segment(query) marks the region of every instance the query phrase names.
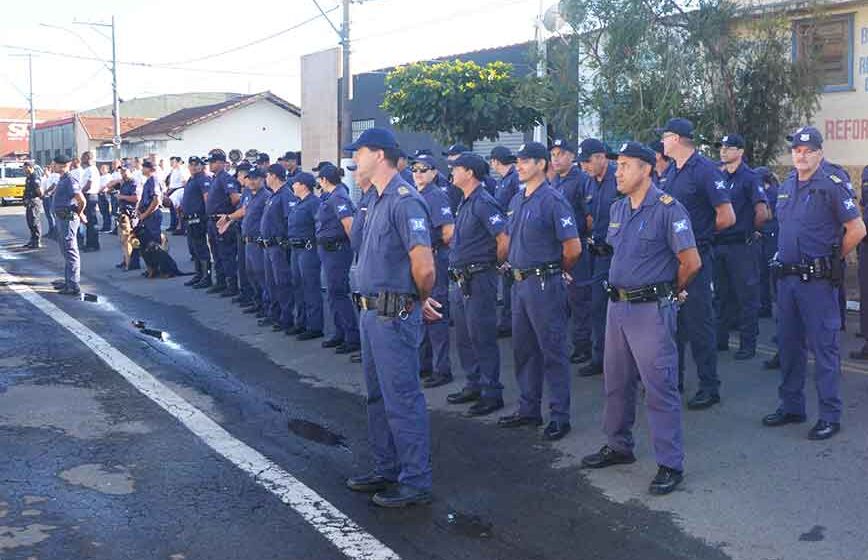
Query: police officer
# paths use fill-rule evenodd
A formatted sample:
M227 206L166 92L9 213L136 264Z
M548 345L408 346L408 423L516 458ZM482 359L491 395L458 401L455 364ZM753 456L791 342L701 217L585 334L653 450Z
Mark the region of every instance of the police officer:
M585 195L585 187L589 176L574 164L578 150L573 143L565 139L555 139L551 146L551 167L554 172L554 178L551 185L568 201L576 217L575 225L582 241L583 254L569 273L573 280L567 287L569 311L571 322L571 338L573 349L570 360L574 363L586 362L591 359L591 329L590 325L591 295L589 261L586 250L589 216L587 210Z
M572 271L582 251L573 211L566 199L548 183L545 176L549 163L549 153L545 146L534 141L523 146L517 153L519 178L526 188L513 198L508 212L510 241L508 259L515 281L513 288L513 347L516 375L521 392L518 411L498 421L501 427L537 426L542 424L541 405L543 379L547 382L550 401L550 421L543 434L545 440L559 440L570 431L570 374L564 327L567 319L567 299L564 271Z
M277 326L276 330L290 331L294 325L294 300L292 292L291 271L285 247L288 245L287 230L288 197L294 198L290 191L291 186L286 185L286 169L280 164L271 164L266 177L266 184L273 194L265 203L260 225L260 245L263 249L265 276L265 283L270 305L264 308L259 321L260 326Z
M160 240L161 234L162 212L160 211L161 203L161 189L158 182L153 161L149 160L145 160L142 165L142 172L145 179L137 208L140 224L142 224L155 239Z
M463 193L452 183L450 178L438 173L437 181L436 183L449 198L452 210L454 215L463 197ZM470 151L467 147L462 144L453 144L448 147L446 151L441 154L446 157L447 163L456 158L461 154ZM423 156L428 154L422 153L418 153L417 158Z
M24 247L33 249L42 248L42 229L43 201L42 202L43 192L32 162L26 161L23 166L26 176L23 197L26 210L25 215L28 228L30 232L30 241Z
M717 345L719 351L729 351L729 332L734 324L740 332L740 346L734 356L735 360L746 360L754 357L756 353L756 342L759 331L758 318L760 303L760 279L757 253L760 249L757 232L769 218L769 210L762 178L743 162L745 142L740 134L728 134L717 142L727 187L736 217L735 224L716 233L714 238L715 252L715 284L719 309L717 331Z
M263 175L267 174L267 171L271 164L270 157L267 153L263 152L259 152L254 162L255 166Z
M760 242L760 248L758 256L758 265L760 273L760 306L759 317L772 317L772 283L769 264L777 251L778 224L776 214L776 207L779 184L778 180L774 173L766 167L760 167L753 170L760 176L769 206L770 219L765 222L760 230L761 235Z
M217 229L217 222L223 216L232 212L240 201L240 194L236 180L226 170L226 153L219 148L210 151L208 161L212 176L210 186L205 201L205 208L208 219L208 240L214 262L216 281L213 286L207 289L207 293L226 294L233 297L238 295L237 274L237 228L234 224L221 234Z
M359 188L361 192L360 196L357 202L357 211L353 221L350 233L350 243L354 254L354 258L357 260L362 241L362 235L366 219L368 208L376 197L378 196L377 191L372 185L368 177L359 175L357 166L354 162L346 166L353 174L354 181ZM358 294L358 273L357 268L351 268L350 285L355 298ZM361 363L361 351L350 354L350 361L353 363Z
M850 358L860 360L868 360L868 244L864 240L859 246L859 265L858 272L860 295L860 332L862 337L867 340L860 350L851 352ZM861 181L861 191L860 202L863 214L863 220L866 216L866 207L868 207L868 172L868 165L862 170Z
M245 209L253 197L253 193L248 187L247 176L252 169L263 169L258 163L255 167L245 160L236 165L235 178L241 191L241 195L237 208L218 223L218 232L226 228L226 221L231 220L240 224L245 214ZM254 298L255 294L246 269L246 246L239 231L237 238L237 268L239 291L238 295L232 297L232 303L237 303L244 308L255 306ZM268 155L260 152L257 161L267 161ZM222 297L229 297L225 292Z
M297 173L301 172L300 166L300 153L292 151L287 151L284 155L280 163L285 169L287 179L291 179ZM291 192L291 188L287 190Z
M299 341L316 339L323 337L323 310L321 276L321 265L316 242L316 217L320 204L320 199L314 192L317 183L313 175L306 172L300 172L291 179L293 192L297 200L293 205L287 216L287 235L291 251L292 282L295 294L296 311L295 330Z
M632 430L639 382L644 386L649 429L659 470L648 490L653 494L669 494L683 479L683 444L681 420L681 402L678 387L676 332L677 326L677 302L693 296L687 292L690 281L702 266L687 211L680 203L654 186L652 181L655 159L654 151L636 142L626 142L619 149L617 174L618 190L626 196L612 205L606 240L614 249L609 276L608 290L612 301L608 306L604 365L605 405L603 428L608 441L597 453L584 457L581 464L588 468L601 468L634 462Z
M421 351L421 374L424 378L423 385L426 389L436 387L450 383L453 378L451 367L449 339L449 249L454 229L454 220L450 199L433 183L437 172L435 159L429 155L419 155L414 161L412 168L415 186L428 206L431 219L431 240L435 263L435 283L431 297L438 312L439 318L424 321Z
M489 160L491 167L501 178L496 187L494 198L503 212L508 208L511 200L519 190L520 184L515 166L516 159L512 151L504 146L497 146L492 149ZM512 276L504 274L500 276L501 291L503 304L498 321L498 336L503 337L511 336L511 323L512 319L511 302L511 289L513 282Z
M59 247L65 262L64 279L64 284L57 287L60 294L76 296L80 295L80 257L78 247L77 232L82 221L86 221L84 214L86 202L81 190L81 186L70 172L70 159L63 155L59 155L54 158L56 170L60 177L54 195L54 211L57 219L56 223Z
M430 237L430 223L426 203L413 187L405 183L397 172L398 145L392 133L386 129L372 128L363 132L357 141L344 149L352 152L359 177L371 181L376 192L369 208L363 231L358 263L359 299L363 366L367 391L368 431L376 468L371 473L348 479L347 486L354 491L374 492L373 503L382 507L399 507L430 503L432 481L430 451L430 428L425 399L419 384L419 346L422 334L422 302L427 300L433 288L435 273Z
M649 146L655 153L655 159L654 171L652 175L652 180L655 184L655 186L659 186L661 178L665 175L666 170L670 164L671 160L665 154L662 141L660 140L656 140L649 144Z
M187 241L188 249L195 265L195 275L183 284L198 289L210 287L212 282L211 275L211 257L207 241L207 216L205 208L205 197L210 189L211 178L204 172L205 160L197 156L190 156L188 160L188 169L192 175L185 185L181 202L181 213L187 234Z
M457 281L459 289L452 292L452 307L456 329L456 341L460 363L467 376L467 382L461 391L447 396L447 401L453 404L475 403L466 411L466 416L483 416L503 408L502 387L500 380L500 357L497 339L496 313L498 265L506 260L509 247L505 216L496 201L480 184L485 172L484 159L474 154L465 152L451 163L454 183L464 194L456 219L450 254L450 275Z
M347 188L342 181L343 171L330 162L321 162L315 170L318 174L318 186L322 189L321 200L316 217L316 234L318 250L326 281L326 293L333 320L335 331L331 338L322 342L322 348L334 348L337 354L349 354L360 350L358 323L350 296L349 274L354 259L349 237L354 223L355 207L351 199Z
M135 179L130 168L125 166L120 169L120 183L117 190L117 195L119 212L130 217L131 222L136 215L136 211L142 192L142 188ZM131 252L128 263L122 262L117 265L118 268L126 269L126 271L137 270L141 268L140 259L140 248L134 248ZM121 239L122 244L125 240Z
M266 203L271 197L271 191L265 187L264 182L266 174L258 167L249 171L245 179L247 188L251 194L250 198L243 210L241 220L241 241L244 245L244 255L246 262L246 272L251 291L251 299L252 305L247 306L243 313L259 313L270 303L265 282L265 269L264 252L258 243L261 236L261 223Z
M85 224L86 234L85 248L80 249L84 252L90 252L100 250L97 213L99 202L100 178L98 168L93 163L92 152L86 151L81 154L81 171L79 177L79 181L87 202L85 212L87 223Z
M660 181L661 189L679 201L688 211L693 229L694 236L703 266L688 288L692 295L679 310L679 379L683 379L685 342L689 340L699 379L699 387L696 395L687 402L690 409L704 409L720 402L719 391L720 381L717 372L717 359L712 287L713 271L713 251L712 244L714 231L726 229L735 223L735 216L726 184L720 171L714 163L697 152L693 141L694 127L688 119L674 118L667 121L664 128L656 130L661 137L666 155L673 160Z
M414 185L413 178L413 174L409 166L409 158L407 153L402 149L400 149L398 164L397 168L399 173L404 181L411 185Z
M840 395L841 373L839 347L840 314L838 308L838 289L843 280L842 260L865 238L866 229L852 192L845 182L828 167L823 165L822 135L813 127L802 127L789 137L794 170L781 186L778 197L777 210L779 225L778 337L782 379L778 390L779 404L777 411L763 418L763 425L774 426L804 422L806 418L804 389L807 349L811 349L815 359L815 381L819 403L819 419L808 435L809 439L820 440L832 437L839 431L842 406Z
M605 338L605 329L608 297L604 289L604 283L608 277L613 249L606 241L611 204L620 197L615 176L617 166L608 160L608 148L599 139L587 138L580 144L581 160L589 175L585 185L585 200L590 214L591 230L587 238L587 251L584 257L587 261L588 271L591 293L591 331L592 349L590 363L579 370L579 375L587 377L602 374Z

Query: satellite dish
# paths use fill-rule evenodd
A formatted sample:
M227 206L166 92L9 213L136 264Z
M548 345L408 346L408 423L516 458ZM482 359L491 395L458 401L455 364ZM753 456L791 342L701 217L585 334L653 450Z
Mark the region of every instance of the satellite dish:
M543 24L547 31L551 33L559 33L567 26L567 22L562 15L560 9L560 2L556 2L546 10L543 16Z

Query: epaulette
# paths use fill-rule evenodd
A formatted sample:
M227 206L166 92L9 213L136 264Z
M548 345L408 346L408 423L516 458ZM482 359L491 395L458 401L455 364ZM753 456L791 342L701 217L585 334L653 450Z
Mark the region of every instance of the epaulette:
M667 205L671 205L674 201L673 197L668 194L664 194L659 197L659 199L663 204Z
M410 192L408 188L404 186L399 186L397 190L398 194L402 196L407 196Z
M840 184L843 183L843 180L839 177L836 175L829 175L829 178L832 182L836 184Z

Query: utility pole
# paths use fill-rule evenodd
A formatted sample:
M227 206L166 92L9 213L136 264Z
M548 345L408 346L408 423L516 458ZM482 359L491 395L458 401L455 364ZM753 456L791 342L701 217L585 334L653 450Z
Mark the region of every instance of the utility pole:
M28 138L28 155L30 159L34 159L33 154L33 138L36 122L36 116L34 103L33 82L33 69L32 62L33 56L31 52L26 54L13 54L9 56L24 57L28 57L28 73L29 91L27 95L25 96L28 102L29 110L29 116L30 124ZM19 90L20 93L24 94Z
M535 23L535 33L537 45L538 57L539 59L537 65L536 74L538 78L543 78L546 76L547 64L547 52L546 37L544 19L544 4L545 0L540 0L538 16ZM534 128L533 140L547 145L547 125L544 120Z
M338 151L338 161L341 160L343 146L352 142L352 120L350 106L350 83L352 75L350 71L350 0L342 0L342 9L343 13L341 30L342 62L341 94L340 109L340 127Z
M120 159L121 137L120 112L117 82L117 57L116 38L115 17L112 15L110 24L98 22L86 22L76 21L73 23L98 27L111 28L112 56L112 64L111 68L112 78L113 102L113 133L114 159Z

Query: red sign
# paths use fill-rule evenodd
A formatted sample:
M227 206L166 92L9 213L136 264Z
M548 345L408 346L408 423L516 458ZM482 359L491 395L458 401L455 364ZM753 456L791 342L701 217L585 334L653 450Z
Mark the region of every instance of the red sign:
M868 119L831 119L825 121L825 130L824 139L830 141L868 140Z
M28 152L29 126L29 122L16 122L0 121L0 155L8 154L12 152Z

